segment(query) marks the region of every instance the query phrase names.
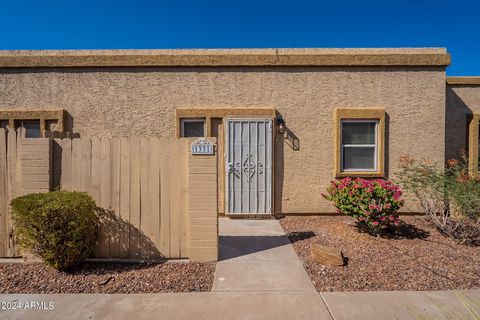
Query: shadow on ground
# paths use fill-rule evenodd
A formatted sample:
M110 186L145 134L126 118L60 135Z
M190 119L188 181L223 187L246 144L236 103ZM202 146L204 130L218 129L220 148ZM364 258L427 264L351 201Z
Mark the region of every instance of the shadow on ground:
M220 260L226 260L263 251L287 245L291 243L309 238L315 236L315 233L311 232L295 232L288 234L288 237L284 235L278 236L220 236L219 241L221 248Z
M115 273L118 274L131 271L138 270L146 270L153 267L157 266L166 262L167 261L149 262L101 262L91 261L85 262L81 264L75 268L64 272L73 275L98 275Z
M427 239L431 234L427 231L417 227L414 225L404 222L402 224L396 227L387 228L379 234L374 234L365 229L365 227L359 223L355 223L355 226L360 233L367 233L373 236L379 236L383 238L396 240L407 239L419 239L423 240Z

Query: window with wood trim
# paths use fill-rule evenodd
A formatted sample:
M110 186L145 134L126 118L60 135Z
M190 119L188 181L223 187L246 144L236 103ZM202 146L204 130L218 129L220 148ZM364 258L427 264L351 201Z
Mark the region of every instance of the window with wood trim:
M382 109L336 109L334 118L335 124L335 177L355 176L372 177L384 177L384 171L385 118L385 111Z
M17 129L21 127L25 129L26 137L29 138L35 138L42 137L45 131L55 131L62 132L64 129L64 110L0 110L0 127L4 128L8 127Z
M179 121L181 121L181 137L205 137L205 119L203 118L183 118Z

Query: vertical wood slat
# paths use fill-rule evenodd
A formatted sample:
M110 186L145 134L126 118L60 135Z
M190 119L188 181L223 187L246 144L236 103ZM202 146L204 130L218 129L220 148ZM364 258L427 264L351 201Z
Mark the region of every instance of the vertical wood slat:
M177 145L180 157L176 159L179 165L178 170L175 174L179 182L178 188L179 190L179 207L177 213L172 214L180 214L180 224L179 228L180 232L180 257L189 257L189 242L188 213L188 184L187 180L188 164L188 143L187 139L181 139Z
M18 192L20 180L18 175L17 148L18 135L16 131L12 128L5 132L8 134L7 141L7 200L7 204L14 198L19 194ZM13 223L12 218L10 212L10 208L7 207L8 211L6 211L8 216L7 222L8 242L8 256L15 256L18 254L14 237L9 235L13 234Z
M91 142L91 150L92 156L91 165L90 192L91 195L99 206L101 199L101 175L102 171L101 156L101 143L100 139L96 137L92 137ZM97 245L95 249L95 257L101 257L102 253L102 249L100 244L104 243L104 236L102 227L100 225L98 233Z
M61 185L63 189L68 190L72 190L72 139L60 139L60 143L62 150L62 160Z
M81 151L82 153L82 143L79 138L71 139L71 148L72 152L71 159L71 190L77 191L81 189L81 176L82 172L81 168L82 156Z
M163 194L161 194L161 182L160 169L161 165L160 150L160 142L158 138L150 138L149 159L150 172L149 181L149 194L151 205L150 209L151 221L151 228L152 240L156 247L152 252L152 257L157 258L163 255L168 255L168 246L166 246L161 230L161 225L163 225L163 220L161 220L161 206L163 206Z
M160 245L160 249L163 254L170 257L170 213L171 215L170 206L170 194L172 185L175 181L170 178L169 154L170 150L168 140L162 139L160 142L162 151L157 160L160 166L159 171L160 176L161 202L161 207L159 211L159 218L160 226L159 231ZM159 150L160 146L156 146L155 150Z
M112 224L111 236L109 240L110 242L110 255L113 256L119 257L120 253L120 245L119 240L120 233L125 232L121 228L123 225L120 220L120 175L121 175L120 168L120 140L117 138L111 138L111 161L110 165L111 173L111 199L110 204L113 211L112 213L116 219L116 222Z
M100 139L96 137L92 137L91 142L91 150L92 154L91 167L90 189L91 194L95 201L96 201L97 205L100 204L101 198L101 188L100 190L101 180L102 167L101 160L101 143Z
M151 203L149 188L150 168L150 147L149 138L140 138L140 210L140 227L142 231L146 234L149 239L153 238L152 222ZM145 243L140 243L141 255L146 257L149 259L151 255L150 242Z
M81 183L80 190L90 193L91 175L92 150L92 146L90 138L84 137L81 141Z
M120 187L119 192L120 190L120 207L119 211L120 217L123 221L130 222L130 175L131 173L130 168L131 164L130 157L130 146L128 138L124 137L120 139ZM129 224L128 227L119 234L119 242L120 246L119 251L119 258L129 258L129 253L131 228Z
M129 258L137 258L141 256L139 240L139 234L137 230L141 228L141 166L140 141L138 137L132 137L129 139L130 145L130 218L130 223L132 226L132 231L129 236Z
M9 239L8 230L8 222L9 210L8 206L7 171L7 146L6 133L4 128L0 128L0 257L4 257L8 255L8 237Z
M166 157L167 164L171 164L169 170L166 170L166 175L165 180L168 181L168 185L164 187L162 185L162 195L164 192L165 187L171 192L168 198L169 205L170 229L168 234L169 238L170 249L169 256L173 258L180 258L180 227L181 211L179 210L180 206L180 196L181 191L179 187L181 182L180 175L176 175L181 164L179 162L179 152L178 148L179 144L168 143L168 154ZM177 176L177 179L174 177Z
M19 180L17 174L17 134L14 129L10 129L6 131L7 135L7 156L8 184L7 182L8 188L8 198L12 199L18 195L18 187L17 183Z
M110 220L111 208L111 161L111 142L110 138L105 136L100 139L101 150L101 154L100 158L101 160L100 199L100 205L103 209L108 218L107 222L102 225L101 235L102 235L99 239L99 254L103 257L110 257L110 238L112 234L111 225L109 222Z

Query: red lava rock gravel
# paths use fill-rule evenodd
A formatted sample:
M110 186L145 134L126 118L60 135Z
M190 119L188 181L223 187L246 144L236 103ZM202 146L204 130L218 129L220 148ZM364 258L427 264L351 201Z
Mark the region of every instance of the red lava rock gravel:
M27 294L50 293L143 293L176 292L210 291L213 284L215 263L195 263L183 262L134 264L112 263L98 263L90 262L84 264L77 269L69 273L58 271L41 263L27 264L0 264L0 293L22 293Z
M286 217L280 221L310 277L318 291L358 291L381 290L436 290L480 288L480 247L461 245L441 235L425 217L401 217L411 227L402 229L396 237L376 237L358 231L352 218L346 217ZM313 241L340 249L348 259L348 266L324 266L312 261L310 247Z

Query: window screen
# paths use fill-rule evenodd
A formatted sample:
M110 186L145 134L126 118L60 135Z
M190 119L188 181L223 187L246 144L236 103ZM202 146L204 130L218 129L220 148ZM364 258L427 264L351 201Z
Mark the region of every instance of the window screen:
M203 119L182 119L181 122L181 136L184 137L204 137L205 135L205 120Z
M342 156L342 171L375 171L377 166L376 160L377 156L377 129L378 121L374 120L342 120L341 126L342 126L341 148Z

